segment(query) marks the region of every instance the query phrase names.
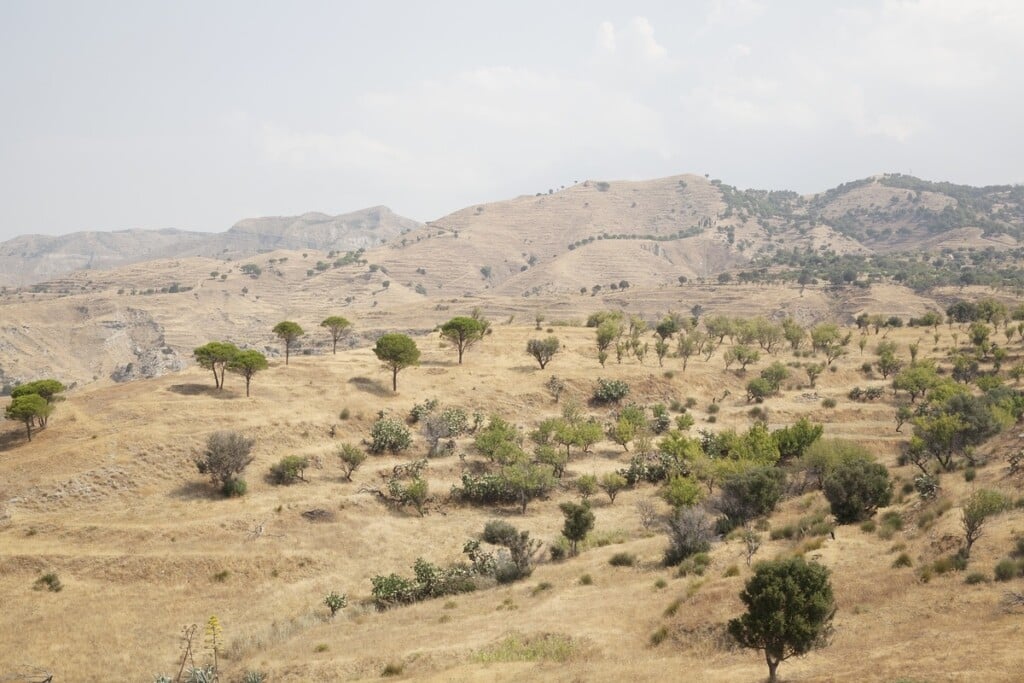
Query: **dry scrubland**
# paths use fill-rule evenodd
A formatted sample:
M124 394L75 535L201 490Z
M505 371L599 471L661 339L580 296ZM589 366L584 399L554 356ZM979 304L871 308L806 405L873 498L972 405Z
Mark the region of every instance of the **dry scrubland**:
M597 363L593 328L553 327L566 349L542 372L523 350L527 339L547 334L497 320L492 335L467 353L462 367L435 334L418 338L423 363L400 373L398 394L368 348L277 362L254 379L252 399L245 399L241 378L229 377L227 391L217 393L208 372L193 368L154 379L73 391L30 445L14 422L0 430L0 676L25 665L46 667L61 681L150 680L154 672L176 673L181 626L219 616L227 644L221 670L234 681L246 670L265 670L273 681L324 681L378 678L390 663L401 677L443 681L552 680L760 680L766 675L762 655L728 647L723 624L743 611L737 595L749 574L740 540L715 543L705 576L682 576L660 564L666 537L641 526L637 501L660 503L651 484L624 491L613 503L595 496L596 525L585 552L561 563L542 563L527 581L379 613L368 602L371 575L408 573L417 556L442 564L460 559L463 542L479 534L486 520L501 517L549 543L558 537L563 519L557 503L578 498L568 489L531 504L527 513L453 505L445 497L463 469L456 455L431 460L427 473L434 499L426 515L390 510L359 487L380 484L379 472L425 454L422 436L401 456L373 456L345 483L333 452L343 443L359 443L380 411L405 418L413 404L428 399L506 417L526 429L559 412L543 384L554 373L568 382L566 397L589 399L597 377L626 379L632 400L647 404L696 397L695 428L745 428L752 423L742 387L770 358L741 373L724 370L721 350L707 362L695 357L685 371L675 359ZM1021 581L965 585L962 571L920 582L915 570L960 544L959 500L980 485L1019 497L1021 481L1007 477L1005 456L1024 445L1018 425L979 449L992 459L969 484L960 472L943 475L943 498L953 506L923 530L915 523L922 510L917 494L896 497L904 527L886 538L851 525L802 550L831 570L838 608L832 646L782 665L784 680L1019 681L1024 667L1021 612L1001 605L1006 589L1021 590ZM765 404L772 429L806 417L825 424L825 435L862 441L905 483L915 470L895 463L899 445L910 430L895 434L890 391L880 402L857 403L845 398L851 386L889 385L879 378L867 381L859 369L880 337L873 336L863 359L855 346L809 389L799 371ZM209 433L231 428L256 438L255 460L246 473L250 493L241 499L221 499L190 461ZM988 574L1024 529L1024 511L1017 509L994 519L972 553L970 569ZM607 440L571 462L564 481L625 466L631 455ZM263 478L271 464L291 454L322 456L323 468L307 471L307 483L276 487ZM903 329L888 333L906 359L908 344L923 338L922 356L945 357L953 334L943 325L936 345L929 330ZM501 662L494 649L535 656L542 648L509 645L509 634L532 638L555 633L569 640L538 661ZM786 500L769 522L778 527L828 506L819 491ZM329 591L347 592L350 605L330 621L322 601ZM802 541L766 540L758 559L793 553ZM56 572L65 586L61 592L33 591L33 582L44 572ZM610 567L609 557L623 551L638 555L637 567ZM335 521L311 523L300 514L315 507L332 511ZM708 424L706 408L727 389L716 424ZM899 551L911 555L913 568L892 568ZM607 422L610 409L587 406L586 411ZM458 450L475 461L470 439L462 439ZM650 636L663 627L667 638L653 646ZM838 400L834 410L822 406L825 397Z

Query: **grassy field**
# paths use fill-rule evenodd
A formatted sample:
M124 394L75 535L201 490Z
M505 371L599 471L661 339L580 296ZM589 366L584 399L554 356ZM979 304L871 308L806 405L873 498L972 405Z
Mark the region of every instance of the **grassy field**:
M381 678L456 681L550 680L563 681L761 680L767 674L761 655L730 646L723 624L743 611L737 595L750 573L740 540L717 542L704 576L682 576L659 562L667 540L657 528L644 528L637 502L664 507L651 484L627 490L612 503L595 496L596 525L579 558L542 563L526 581L378 613L368 599L373 574L408 573L417 556L442 565L459 560L464 541L478 536L487 520L501 517L548 543L557 541L563 520L557 504L578 497L567 485L578 476L622 468L632 455L608 440L572 459L561 488L526 511L461 506L448 501L449 488L478 459L468 438L459 441L456 455L431 460L427 472L433 499L425 515L388 509L363 488L380 486L382 472L426 454L422 436L401 456L372 456L349 482L344 481L335 452L342 443L360 444L380 412L405 418L413 405L427 399L509 419L526 430L560 411L543 385L553 373L567 382L566 399L581 401L586 412L607 423L610 409L586 405L597 377L625 379L632 399L647 404L694 398L697 429L747 428L752 422L743 387L771 357L741 373L724 369L721 350L708 361L692 358L685 372L679 359L597 363L592 328L551 327L566 349L542 372L524 351L528 339L549 334L496 319L493 332L458 364L436 334L417 338L423 362L399 374L397 394L368 347L277 362L255 378L249 399L240 378L228 376L227 390L216 392L209 373L195 367L148 380L73 390L31 444L12 421L0 428L0 679L31 666L53 671L55 681L149 681L157 672L177 673L183 626L219 617L226 642L220 666L226 680L239 680L246 670L266 671L271 681L331 681ZM1024 431L1017 425L979 449L991 461L968 483L961 471L944 475L941 500L927 506L900 488L914 476L913 467L896 465L899 448L910 430L896 433L890 392L871 404L848 400L849 388L889 385L860 371L880 337L872 335L863 359L855 346L810 388L799 370L765 406L772 429L806 418L825 424L825 434L865 443L897 478L897 500L886 512L899 513L901 528L841 526L830 539L765 541L755 560L799 551L830 568L838 606L832 645L779 668L784 681L1014 681L1024 669L1021 610L1004 604L1005 592L1022 590L1021 582L964 584L965 573L953 571L922 582L916 570L958 547L961 538L959 500L982 485L1020 497L1021 481L1007 476L1005 457L1024 446ZM245 498L221 499L192 463L211 431L236 429L257 440ZM974 548L969 569L989 577L1024 529L1024 511L1017 509L994 519ZM929 330L901 329L888 334L906 358L908 344L922 339L922 357L946 358L956 330L941 326L937 343ZM265 478L270 465L286 455L316 456L322 464L293 486L275 486ZM773 530L829 509L820 491L789 498L767 522ZM331 620L322 599L331 591L348 593L349 606ZM36 579L50 571L60 576L62 591L35 590ZM332 521L310 522L301 514L314 508L331 512ZM610 566L612 554L636 554L634 567ZM901 552L910 556L912 567L892 567ZM708 406L722 406L711 424ZM208 657L198 642L197 662Z

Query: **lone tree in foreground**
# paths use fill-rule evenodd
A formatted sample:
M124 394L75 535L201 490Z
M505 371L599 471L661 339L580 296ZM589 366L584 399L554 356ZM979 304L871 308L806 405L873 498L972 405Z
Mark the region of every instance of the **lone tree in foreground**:
M251 451L255 441L233 431L217 431L209 436L204 452L194 459L199 473L209 475L213 484L219 487L224 494L229 496L244 490L244 484L238 477L252 461Z
M458 363L462 365L463 353L481 340L485 333L485 326L481 321L472 317L460 316L453 318L441 326L440 331L442 337L450 342L456 347L458 354Z
M397 373L407 367L417 365L419 361L420 352L413 339L406 335L397 333L390 333L382 336L378 339L373 350L376 356L392 373L393 391L397 391Z
M290 354L290 349L294 344L304 333L303 328L296 323L291 321L282 321L273 327L273 333L281 339L285 346L286 356L286 365L288 365Z
M544 339L530 339L527 344L526 351L537 360L542 371L553 357L560 349L560 343L556 336L550 336Z
M267 369L268 365L267 360L263 354L254 350L245 350L237 352L227 365L229 370L244 377L246 385L246 397L250 396L250 385L252 377L259 371Z
M336 349L338 341L346 334L351 326L351 322L341 316L331 316L321 321L320 326L328 329L331 335L332 343L332 354L336 354Z
M831 622L836 610L827 568L815 563L807 563L801 556L756 564L754 576L750 578L739 596L748 609L745 615L728 621L728 632L741 646L764 651L770 679L774 683L779 663L793 656L801 656L813 649L827 646L831 632Z

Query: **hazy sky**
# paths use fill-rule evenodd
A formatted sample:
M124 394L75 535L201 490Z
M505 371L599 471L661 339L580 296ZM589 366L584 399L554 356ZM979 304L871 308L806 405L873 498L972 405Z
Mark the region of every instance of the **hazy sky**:
M320 211L334 214L380 204L418 220L430 220L467 205L545 190L585 179L644 179L686 172L708 173L736 186L813 191L882 171L909 172L930 179L980 184L1024 182L1024 3L1017 0L885 0L854 2L723 0L684 2L220 2L0 0L0 240L24 233L60 233L78 230L169 227L221 231L243 217Z

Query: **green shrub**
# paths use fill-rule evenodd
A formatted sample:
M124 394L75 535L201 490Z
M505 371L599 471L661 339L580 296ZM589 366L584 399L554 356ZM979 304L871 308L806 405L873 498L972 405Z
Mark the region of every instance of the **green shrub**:
M579 579L579 585L589 586L593 584L593 577L589 574L582 574Z
M869 533L874 533L876 529L876 524L874 520L869 519L861 523L860 528L862 532Z
M347 606L347 597L345 594L341 594L332 591L324 598L324 603L329 609L332 617L334 617L339 610Z
M483 540L489 543L496 545L504 546L518 535L517 529L511 524L502 520L490 520L485 524L482 536Z
M893 561L892 566L894 568L903 568L912 566L912 562L911 558L907 552L903 552Z
M654 588L658 590L664 589L668 585L666 580L663 578L658 578L654 584Z
M784 471L774 466L753 467L725 478L721 484L721 495L718 506L732 528L739 526L756 517L770 513L782 498L785 492L786 476Z
M273 483L283 485L289 485L294 483L299 480L304 480L304 471L309 465L309 458L305 456L290 455L283 458L277 463L271 466L270 471L270 478Z
M827 409L834 409L837 405L836 399L832 398L826 398L822 400L822 406ZM832 369L835 370L834 366Z
M47 590L51 592L59 592L64 588L57 574L52 572L41 575L35 582L33 586L35 590Z
M971 482L975 480L976 476L976 469L972 466L968 466L964 471L964 478L966 482Z
M872 516L877 508L888 505L892 497L892 493L888 470L883 464L859 460L848 460L837 463L823 479L823 491L830 504L833 515L840 524L844 524L861 521Z
M721 407L718 403L713 403L707 406L706 412L710 415L715 415L720 412Z
M403 675L404 669L404 664L400 662L389 662L384 667L381 674L382 677L390 677Z
M740 575L740 570L738 565L734 564L729 566L723 574L723 577L734 577Z
M700 552L691 556L680 564L677 572L680 577L690 575L703 576L711 562L710 556L705 552Z
M649 641L652 647L657 647L669 637L669 632L666 626L661 626L651 634Z
M599 377L592 397L594 402L600 404L617 403L623 399L629 392L629 386L625 381L619 380L607 380Z
M247 491L247 484L245 480L240 478L235 478L224 483L221 489L223 495L227 497L241 497L245 495Z
M411 444L411 434L408 428L399 420L389 417L381 417L372 425L370 437L370 452L377 454L387 452L397 453L408 448Z
M1009 558L1003 558L997 562L994 568L994 577L996 581L1003 582L1008 581L1016 577L1018 571L1017 563Z
M975 585L988 582L989 581L988 576L980 572L970 572L965 578L964 583L970 585Z
M637 559L636 555L626 552L618 552L609 559L609 563L611 566L622 567L631 567L636 565Z

